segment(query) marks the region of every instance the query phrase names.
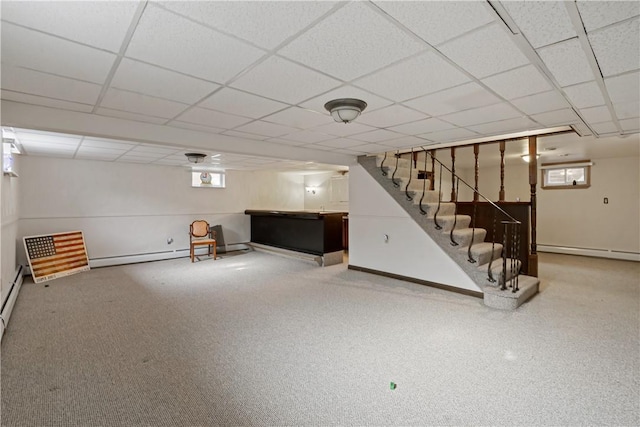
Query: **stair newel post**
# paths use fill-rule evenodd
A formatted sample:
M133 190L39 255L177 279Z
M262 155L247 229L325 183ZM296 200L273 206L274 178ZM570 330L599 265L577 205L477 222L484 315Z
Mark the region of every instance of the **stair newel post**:
M496 279L493 276L492 270L493 256L495 250L496 230L496 209L493 209L493 216L492 239L492 249L489 263L488 264L488 281L492 283L496 283Z
M423 181L423 186L422 195L420 199L419 206L420 214L425 215L428 213L422 208L422 203L424 199L426 191L426 182L427 160L427 151L423 149L424 151L424 167L425 175ZM432 177L431 181L433 181L434 176L432 172ZM430 187L432 184L431 182Z
M474 167L475 173L475 189L474 194L473 201L476 202L479 200L479 189L478 185L479 179L479 144L474 144L474 151L475 163ZM475 204L474 207L475 209Z
M443 179L442 172L443 166L441 162L440 165L440 177L439 181L438 200L438 205L435 213L434 214L434 221L435 227L437 230L441 230L443 228L439 224L437 220L437 215L439 212L441 204L442 195L441 191L442 183L442 177Z
M477 200L474 199L477 197L477 189L475 193L474 191L473 211L472 224L472 236L470 241L469 244L467 252L468 258L468 262L473 263L477 262L476 261L473 257L471 248L474 243L475 235L476 213Z
M508 222L503 221L503 242L502 265L502 270L500 276L499 282L500 286L500 290L506 290L506 274L508 251L508 244L507 240L508 236Z
M456 177L455 172L455 147L451 147L451 158L452 162L451 175L451 182L452 186L451 195L451 202L455 202L456 201L455 180Z
M529 167L529 180L531 196L531 251L529 257L529 268L528 275L535 277L538 277L538 260L536 238L536 230L537 222L536 218L537 214L536 201L537 171L537 136L529 136L528 140L529 144L529 156L530 160Z
M458 244L454 239L453 235L457 224L457 211L458 213L457 204L457 196L459 188L459 183L460 179L456 177L456 185L454 188L454 192L455 190L456 197L454 201L455 205L454 216L454 222L452 228L450 232L450 237L451 245L454 246L458 246Z
M411 155L409 169L409 178L405 187L405 192L406 198L409 202L413 200L413 196L409 194L409 187L412 179L412 175L413 165L415 160L414 156L413 147L411 150Z
M499 201L505 201L504 178L505 164L504 160L505 152L505 141L500 141L500 180Z
M430 189L431 191L435 190L435 150L431 150L430 152L431 158L431 164L432 168L431 169L432 173L431 176L432 178L430 184ZM425 152L425 157L426 155L426 150ZM426 167L425 165L425 169L426 171Z
M384 162L386 161L388 152L385 151L383 160L382 161L380 167L381 173L382 171L382 176L387 176L387 173L384 168Z
M392 182L394 186L394 187L398 188L399 187L399 183L395 181L395 175L398 169L398 165L400 157L399 150L398 150L395 155L396 157L396 162L394 171L392 175Z

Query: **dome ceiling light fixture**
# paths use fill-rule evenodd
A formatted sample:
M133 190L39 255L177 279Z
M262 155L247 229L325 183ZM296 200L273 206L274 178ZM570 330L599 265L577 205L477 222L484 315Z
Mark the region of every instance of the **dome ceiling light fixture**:
M202 163L207 156L206 154L200 153L185 153L185 155L190 163Z
M356 119L367 106L367 103L359 99L347 98L342 98L329 101L324 106L325 109L329 111L336 122L349 123Z

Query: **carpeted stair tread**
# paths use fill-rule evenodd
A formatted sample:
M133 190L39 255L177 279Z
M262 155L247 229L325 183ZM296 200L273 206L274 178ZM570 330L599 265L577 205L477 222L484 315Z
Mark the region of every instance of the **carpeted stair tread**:
M491 266L491 270L496 281L498 283L503 264L502 257L494 260ZM507 258L506 280L509 280L514 274L511 270L511 258ZM484 271L488 271L488 263L478 266L478 270ZM514 271L517 272L520 270L521 265L521 261L516 260Z
M400 178L396 178L396 181L400 181L400 187L403 191L409 183L409 190L418 192L421 194L424 188L429 192L430 185L430 181L426 180L418 179L414 177L409 182L409 178L404 177Z
M426 195L423 200L422 205L423 209L427 212L426 217L433 219L435 213L438 212L438 216L454 215L455 213L456 207L454 203L450 203L444 202L440 204L438 209L438 202L426 202L427 198ZM414 201L414 204L418 205L420 201L421 192Z
M538 278L525 275L519 275L518 280L518 290L514 293L510 287L505 290L501 290L497 287L493 286L483 286L484 300L484 304L490 307L505 310L514 310L521 305L538 292L540 282Z
M442 215L438 214L437 218L439 225L442 226L442 232L449 232L453 229L455 224L455 230L468 228L471 221L471 217L467 215Z
M489 242L482 242L471 245L471 255L478 265L487 264L491 259L495 260L499 258L503 248L502 244ZM468 245L463 248L459 249L465 253L468 253ZM476 232L481 229L476 228Z
M420 202L421 197L423 206L426 204L432 204L437 205L439 197L439 192L434 190L429 190L424 192L424 198L422 198L422 191L418 191L414 192L413 203L417 206Z
M473 244L475 244L483 242L485 238L487 233L485 229L476 228L474 234L473 229L469 228L462 229L453 230L453 238L459 245L467 247L471 241L473 236Z

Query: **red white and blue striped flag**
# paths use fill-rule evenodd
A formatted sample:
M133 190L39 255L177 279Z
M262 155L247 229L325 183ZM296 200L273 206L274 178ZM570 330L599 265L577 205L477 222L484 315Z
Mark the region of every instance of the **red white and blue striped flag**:
M55 234L24 237L24 244L34 282L37 283L89 270L90 269L83 234L80 230L75 232L55 233Z

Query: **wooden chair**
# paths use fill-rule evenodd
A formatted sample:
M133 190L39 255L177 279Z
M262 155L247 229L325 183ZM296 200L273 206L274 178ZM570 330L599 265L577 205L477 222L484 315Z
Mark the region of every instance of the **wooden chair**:
M194 262L196 246L208 245L208 255L211 255L211 251L213 247L213 259L215 260L217 256L217 250L216 233L214 229L212 231L207 221L203 220L196 220L190 224L190 254L191 262Z

